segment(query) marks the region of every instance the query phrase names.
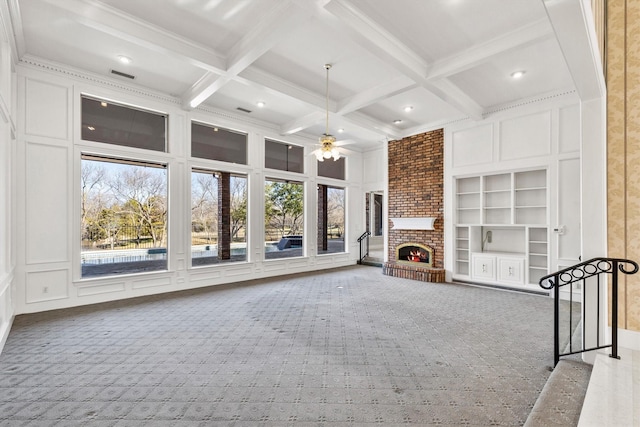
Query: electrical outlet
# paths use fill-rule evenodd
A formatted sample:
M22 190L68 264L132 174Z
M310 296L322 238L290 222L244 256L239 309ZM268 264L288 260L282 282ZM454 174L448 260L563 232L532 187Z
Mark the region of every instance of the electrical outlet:
M492 231L487 231L486 234L486 239L488 243L491 243L492 241Z

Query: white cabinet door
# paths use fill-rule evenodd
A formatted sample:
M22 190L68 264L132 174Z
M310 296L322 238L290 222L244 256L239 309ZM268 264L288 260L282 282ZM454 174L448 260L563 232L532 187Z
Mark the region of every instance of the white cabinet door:
M498 269L498 281L507 283L520 284L524 284L524 259L514 258L506 257L508 258L501 257L497 257Z
M472 254L473 272L473 278L485 280L496 280L495 268L496 262L496 257L488 255Z

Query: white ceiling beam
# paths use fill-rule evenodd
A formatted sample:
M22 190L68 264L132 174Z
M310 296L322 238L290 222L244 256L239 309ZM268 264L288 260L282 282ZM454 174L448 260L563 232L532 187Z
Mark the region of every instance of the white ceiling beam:
M402 76L380 85L373 87L342 100L338 104L337 113L343 115L360 109L396 95L416 88L417 84L412 80Z
M384 123L373 119L369 116L358 112L353 112L347 115L341 116L341 120L352 125L360 127L369 131L374 129L382 133L388 137L394 139L401 137L402 131L389 124Z
M555 34L581 100L585 101L603 97L606 93L602 62L600 57L597 37L590 2L586 0L557 0L553 2L543 2Z
M43 0L75 16L76 20L86 26L154 51L179 59L202 69L220 73L226 70L227 66L226 58L215 51L153 25L147 22L133 17L103 3L93 0L66 0L62 2L57 0Z
M316 111L301 117L300 117L282 125L280 129L280 135L290 135L301 131L315 125L319 122L324 119L325 115L320 111Z
M182 104L183 108L188 110L196 107L231 80L227 75L219 75L209 72L195 83L192 86L182 97Z
M428 65L421 57L399 40L392 34L382 27L347 0L332 0L324 7L348 26L344 29L348 29L356 41L368 50L385 59L393 66L419 84L425 83Z
M293 133L290 129L299 126L304 126L305 129L316 124L322 120L326 111L326 97L308 90L253 66L243 71L235 80L250 85L255 85L285 96L302 103L317 109L317 111L306 116L293 120L281 127L281 134ZM395 137L399 134L397 130L388 125L370 118L360 113L352 112L347 116L342 113L336 112L337 108L337 103L330 99L329 106L330 118L334 117L359 128L369 131L373 128L386 135ZM312 121L313 115L316 115L317 119Z
M17 63L26 54L26 47L21 15L18 0L9 0L0 2L0 13L2 16L2 23L5 32L5 36L11 47L11 52L14 63Z
M268 15L262 17L257 25L253 26L249 32L233 46L228 56L228 65L224 75L228 78L225 83L247 68L279 42L290 35L310 18L314 11L310 7L305 7L305 2L298 3L293 0L275 2ZM211 87L202 86L200 92L194 92L193 87L183 98L193 109L223 86L219 84L221 79L214 79L211 83Z
M480 64L497 55L519 49L541 41L553 37L553 30L546 19L538 21L512 32L483 43L478 44L434 63L431 67L426 79L433 80L449 76L469 69Z
M451 94L434 85L432 81L427 79L427 73L430 66L419 55L369 17L348 0L332 0L324 7L331 13L343 22L355 41L363 47L388 63L400 72L413 80L418 84L455 108L472 118L478 120L482 118L483 109L471 97L464 95L460 89Z
M235 80L248 85L257 85L279 94L284 95L293 99L324 110L326 102L325 95L321 95L260 69L254 66L244 70L239 76L235 77ZM336 103L330 100L329 111L336 111Z

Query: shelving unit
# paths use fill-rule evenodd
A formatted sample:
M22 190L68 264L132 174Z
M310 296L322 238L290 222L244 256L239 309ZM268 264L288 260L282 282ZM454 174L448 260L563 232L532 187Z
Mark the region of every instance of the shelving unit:
M457 180L457 190L456 194L457 204L457 224L474 224L480 221L480 177L473 177L471 178L462 178Z
M514 173L515 211L515 223L520 224L546 224L547 202L546 170L535 170L530 171Z
M512 179L511 174L501 174L497 175L489 175L483 177L483 212L484 218L483 223L488 224L507 224L511 223L512 215Z
M467 275L469 274L469 265L470 259L469 248L470 250L469 241L469 227L456 227L456 241L455 245L456 249L456 265L455 269L458 274Z
M529 283L538 283L539 279L548 274L548 228L529 228L528 251L529 279Z
M493 281L507 285L537 285L539 279L549 272L548 202L547 173L546 169L541 169L458 178L456 183L455 265L453 274L475 280ZM482 260L495 256L495 270L492 277L484 277L476 271L479 267L473 263L477 260ZM493 243L494 249L493 255L491 245L479 244L486 240L486 231L492 231L501 234L501 240Z

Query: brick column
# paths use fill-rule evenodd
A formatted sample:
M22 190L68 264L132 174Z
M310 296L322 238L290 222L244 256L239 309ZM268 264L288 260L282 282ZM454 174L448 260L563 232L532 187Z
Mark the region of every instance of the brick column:
M223 260L231 259L231 184L230 186L231 177L230 173L224 172L219 174L218 183L218 259Z
M327 186L318 184L317 188L318 198L318 210L317 243L318 251L326 251L328 248L328 240L327 236L328 230L328 195Z
M444 157L444 133L443 129L436 130L390 142L388 146L388 164L389 218L418 217L435 217L434 230L394 230L389 222L389 260L395 259L395 249L399 244L411 242L419 243L429 246L434 249L433 267L442 269L444 265L443 191L444 175L443 167Z

